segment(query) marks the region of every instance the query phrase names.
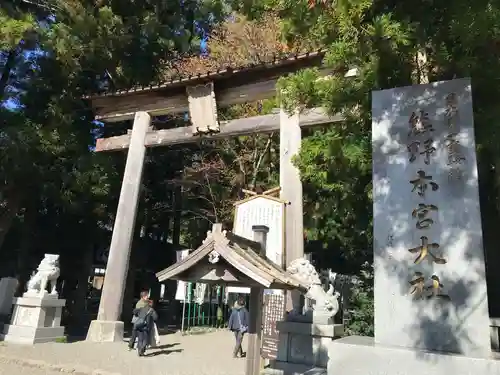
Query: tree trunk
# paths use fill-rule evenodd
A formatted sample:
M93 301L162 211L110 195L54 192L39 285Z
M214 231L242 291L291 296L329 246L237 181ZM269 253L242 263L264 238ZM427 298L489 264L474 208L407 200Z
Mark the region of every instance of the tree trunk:
M167 243L170 235L170 220L171 220L170 216L168 217L166 217L163 221L163 225L159 230L161 234L160 235L160 241L164 243Z
M33 204L27 206L24 215L23 232L22 230L23 235L20 246L17 263L17 271L18 287L16 296L22 295L26 288L26 285L34 269L31 269L33 265L30 252L32 245L33 236L32 235L32 230L34 227L37 211L37 207Z
M5 64L3 68L1 77L0 78L0 103L4 98L6 90L12 70L15 68L15 63L18 52L18 48L16 47L9 51Z
M91 269L94 258L94 248L92 243L86 251L83 257L83 264L78 267L79 271L77 278L77 285L72 298L73 302L71 309L71 327L67 327L78 336L80 335L79 330L87 324L83 319L87 316L85 308L85 301L87 297L88 289L88 282Z
M1 213L0 218L0 251L2 248L2 246L16 216L20 208L21 200L20 196L14 193L12 196L8 196L7 199L5 210Z
M182 205L182 186L177 186L174 193L173 213L174 218L172 240L174 250L179 250L180 241L181 227ZM173 258L175 260L175 254Z
M500 264L500 255L497 250L497 245L500 238L497 230L499 215L499 207L498 203L500 195L500 159L493 157L489 160L483 156L481 161L484 166L491 166L490 161L493 160L494 170L485 167L481 168L481 163L479 164L480 172L479 186L480 188L480 201L483 231L483 239L486 262L486 276L488 288L487 289L489 301L488 305L490 316L500 316L500 303L496 297L500 292L500 275L497 271Z

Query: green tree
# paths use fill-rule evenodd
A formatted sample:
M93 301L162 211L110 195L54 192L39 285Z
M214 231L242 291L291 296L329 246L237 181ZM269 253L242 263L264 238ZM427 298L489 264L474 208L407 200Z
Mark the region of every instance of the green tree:
M495 102L500 87L495 80L499 65L498 52L500 4L495 1L441 3L437 1L420 1L409 3L384 0L345 0L334 2L315 0L262 0L235 3L247 16L258 18L267 12L277 13L281 20L283 38L288 41L305 40L312 46L324 46L327 50L324 64L334 70L328 80L317 81L317 71L310 69L282 79L279 87L287 93L281 97L289 111L296 107L323 106L332 114L341 113L346 121L321 131L317 131L303 140L301 152L297 160L305 186L308 237L322 244L331 259L345 259L355 269L366 260L370 260L372 243L371 234L371 91L419 83L416 73L420 69L427 71L431 82L467 76L472 76L475 121L480 173L480 194L482 202L487 202L482 211L486 242L486 251L491 253L498 239L492 223L497 222L499 210L498 199L498 173L499 142L496 122L498 107ZM427 53L427 65L417 67L415 56L418 51ZM357 77L345 78L344 73L351 67L357 67Z
M94 121L92 110L82 98L86 94L109 88L120 88L138 84L148 84L159 79L159 64L172 56L199 48L199 37L221 16L222 4L218 1L191 1L186 5L153 1L99 1L80 0L64 1L48 0L33 2L19 1L19 13L14 14L1 2L0 8L11 23L10 32L3 23L0 65L8 94L0 98L4 107L0 111L0 249L9 261L2 264L4 274L15 272L23 282L34 265L48 249L61 255L65 293L76 287L85 295L88 275L70 271L95 249L109 246L109 233L113 223L119 193L124 162L123 154L108 155L92 153L96 136L123 131L128 124L117 124L109 130ZM11 65L7 66L10 48L19 48ZM164 201L169 198L157 193L163 186L157 186L154 194ZM24 44L28 35L33 36L31 45ZM16 22L24 22L14 34ZM9 43L3 36L12 35Z

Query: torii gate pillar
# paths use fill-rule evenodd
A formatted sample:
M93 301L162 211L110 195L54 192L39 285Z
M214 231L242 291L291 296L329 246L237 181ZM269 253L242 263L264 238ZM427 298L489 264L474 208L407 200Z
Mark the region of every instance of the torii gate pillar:
M111 342L123 340L124 323L120 319L124 292L126 284L132 242L139 198L146 149L145 144L145 138L151 123L150 115L146 112L137 112L135 116L119 200L113 230L111 243L97 319L92 321L87 336L87 341L98 342Z
M280 112L280 169L279 173L280 177L280 199L290 203L285 210L285 261L287 266L294 260L304 256L304 238L303 215L303 196L302 185L299 172L292 162L292 158L299 153L301 145L301 138L300 117L298 111L291 116L282 108ZM299 291L288 291L286 301L286 310L291 311L294 307L300 312L301 304L301 299Z

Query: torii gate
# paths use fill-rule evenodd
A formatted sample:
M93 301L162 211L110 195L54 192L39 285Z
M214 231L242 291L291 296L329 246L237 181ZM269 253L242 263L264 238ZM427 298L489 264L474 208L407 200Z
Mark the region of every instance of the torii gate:
M99 342L122 340L124 325L120 318L128 268L146 148L196 142L201 138L218 139L243 135L280 131L280 173L281 199L289 202L286 212L285 257L287 263L304 255L302 186L298 171L292 163L292 159L299 151L301 143L301 128L341 121L341 116L330 117L321 109L316 108L301 114L288 115L282 108L280 113L233 120L219 124L217 117L217 108L245 102L253 102L274 97L276 83L280 76L313 66L320 67L325 51L320 50L246 68L222 70L179 79L158 85L111 92L88 97L96 113L96 119L108 123L134 118L132 131L124 135L97 140L96 151L101 152L128 149L128 153L113 231L105 277L97 320L92 321L87 336L87 340ZM151 126L151 117L188 111L192 126L155 131ZM299 293L291 293L294 305L298 304ZM289 311L292 307L292 302L289 297L287 305ZM330 71L323 69L321 73L326 76Z

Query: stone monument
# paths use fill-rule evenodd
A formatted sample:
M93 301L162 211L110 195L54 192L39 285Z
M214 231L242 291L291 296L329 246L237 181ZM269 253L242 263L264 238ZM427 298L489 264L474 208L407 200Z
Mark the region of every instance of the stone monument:
M15 292L17 288L18 282L16 278L7 277L0 279L0 333L3 328L3 324L8 322L8 317L12 310L12 300L14 296Z
M58 298L58 294L56 288L57 280L60 274L59 263L59 255L49 254L45 254L36 271L31 277L27 285L27 290L22 297L13 299L14 309L10 324L4 326L3 333L0 338L5 341L26 344L30 344L54 341L60 338L64 337L64 327L60 326L62 311L66 301ZM50 293L46 290L50 284Z
M341 375L452 374L500 374L500 362L491 359L488 307L479 199L470 78L373 92L372 101L373 185L374 219L375 338L348 337L329 343L328 375Z
M287 321L277 322L277 330L279 334L278 354L276 361L271 363L271 368L265 371L267 375L276 374L282 375L306 373L312 375L325 374L328 361L328 348L333 339L343 336L344 328L342 324L335 324L334 317L339 312L338 293L333 291L333 285L330 284L329 290L325 292L322 285L318 274L313 265L306 258L300 258L291 262L287 271L308 288L305 297L312 301L312 308L304 313L295 310L288 314Z

